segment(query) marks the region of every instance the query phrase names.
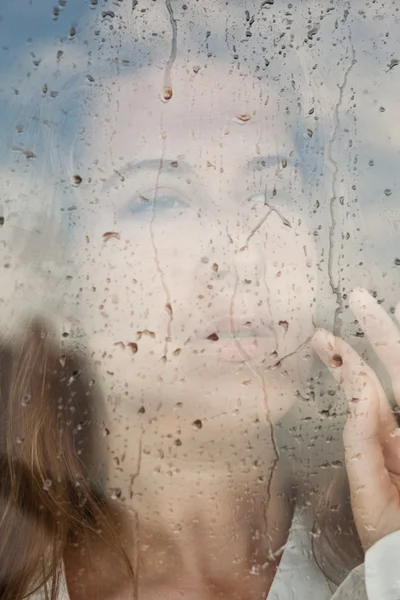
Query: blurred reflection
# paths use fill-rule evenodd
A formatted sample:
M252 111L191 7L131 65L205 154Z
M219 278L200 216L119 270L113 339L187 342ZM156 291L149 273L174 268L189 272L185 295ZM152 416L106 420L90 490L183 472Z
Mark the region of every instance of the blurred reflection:
M310 518L304 531L296 518L280 571L294 585L289 573L310 572L316 588L320 583L310 552L319 544L319 565L329 577L332 562L340 578L358 557L341 460L341 427L344 409L333 385L318 373L308 343L318 320L357 335L346 305L348 289L367 278L376 285L385 276L373 251L359 241L374 221L376 209L359 210L354 172L356 136L349 79L358 64L354 44L362 39L359 13L356 35L350 32L347 5L321 7L313 2L275 7L273 2L205 6L181 5L168 1L163 5L148 2L97 7L82 16L78 5L72 5L67 28L55 13L57 38L23 49L19 74L2 93L14 120L3 166L4 215L0 224L4 252L2 321L12 343L22 314L46 314L61 339L60 356L52 352L65 371L65 356L74 355L73 382L83 373L73 398L90 398L90 420L75 399L76 421L63 423L74 439L51 444L76 444L76 430L91 451L78 461L88 482L82 495L91 507L93 481L108 515L134 565L139 598L157 599L267 596L289 535L295 507ZM107 598L128 585L110 548L90 539L97 531L92 522L87 539L73 538L63 555L71 600L87 597L95 588L99 598ZM49 370L49 375L69 387L69 375ZM361 124L369 120L365 102L358 111ZM331 590L323 583L320 598L330 598ZM356 76L367 86L367 76L360 66ZM41 98L31 109L32 88ZM53 463L46 481L58 478ZM384 184L386 198L391 197L392 183ZM270 597L287 597L274 587ZM362 148L359 169L367 167Z

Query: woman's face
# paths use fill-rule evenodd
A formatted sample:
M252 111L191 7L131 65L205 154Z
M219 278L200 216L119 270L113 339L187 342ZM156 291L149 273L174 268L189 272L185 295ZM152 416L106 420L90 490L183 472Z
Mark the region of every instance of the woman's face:
M121 76L114 82L101 86L91 111L97 114L82 132L86 144L81 160L84 182L80 187L82 214L78 227L80 303L83 322L107 389L115 404L135 413L145 410L149 420L163 416L168 423L179 420L181 438L183 422L194 426L186 428L188 437L200 426L245 427L252 422L275 422L293 403L307 371L311 353L304 346L313 329L316 266L312 236L290 208L291 200L300 193L293 136L269 82L242 76L224 63L201 68L176 63L172 71L173 95L167 102L163 97L163 70L153 66L135 75Z

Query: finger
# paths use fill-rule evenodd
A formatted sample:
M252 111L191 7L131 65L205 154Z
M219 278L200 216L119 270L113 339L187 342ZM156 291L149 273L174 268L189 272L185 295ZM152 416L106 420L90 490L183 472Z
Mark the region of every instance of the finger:
M387 496L392 484L385 465L385 459L380 438L381 425L380 420L380 390L376 383L376 376L360 357L347 343L320 329L314 336L311 342L312 346L343 389L349 401L350 415L344 431L344 440L347 470L350 484L353 510L356 518L364 523L373 523L375 517L387 500Z
M386 312L366 290L362 288L358 288L351 293L350 300L350 307L357 318L370 343L386 370L390 377L394 396L398 405L400 405L400 330L389 315Z
M397 494L387 467L387 461L381 444L379 422L379 401L378 394L375 394L365 401L357 398L351 402L350 415L343 432L346 468L349 481L351 504L355 522L365 550L370 546L375 532L379 533L380 529L379 524L388 506L392 502L394 493Z
M326 365L343 390L351 406L354 404L353 399L358 399L366 407L371 400L376 400L379 413L375 425L378 429L380 441L382 445L387 468L397 473L400 471L400 438L396 435L397 423L391 411L383 389L375 373L365 362L352 347L342 340L323 330L318 330L314 335L311 341L311 345ZM371 419L375 416L375 412L371 412ZM370 420L364 426L370 426Z
M311 340L311 345L323 361L342 388L348 401L355 397L366 400L370 397L372 393L377 393L380 402L386 399L384 391L375 373L365 362L352 347L341 339L322 329L318 329ZM381 416L385 417L389 422L394 423L394 419L388 404L387 410Z
M395 309L395 317L398 323L400 324L400 303L398 303Z
M343 436L345 450L346 466L349 479L352 501L353 511L357 511L363 518L364 522L374 522L373 517L378 513L378 508L385 505L392 483L390 479L380 438L379 413L379 397L374 391L368 399L361 399L354 397L350 402L350 415L344 429Z

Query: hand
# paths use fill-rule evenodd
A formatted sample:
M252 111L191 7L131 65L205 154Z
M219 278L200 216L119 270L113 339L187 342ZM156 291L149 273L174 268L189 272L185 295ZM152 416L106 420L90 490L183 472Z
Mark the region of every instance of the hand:
M400 431L384 391L375 373L347 343L324 330L318 330L310 343L321 359L341 386L349 402L349 416L343 435L353 514L362 545L365 551L382 538L400 528ZM400 329L368 292L359 288L351 294L350 306L390 378L395 400L400 406ZM400 324L400 303L395 312L396 319Z

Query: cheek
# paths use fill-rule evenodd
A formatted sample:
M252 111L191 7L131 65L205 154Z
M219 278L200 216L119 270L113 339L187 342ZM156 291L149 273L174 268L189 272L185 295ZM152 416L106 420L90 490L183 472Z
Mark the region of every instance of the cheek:
M184 333L187 328L187 317L193 304L192 299L197 278L197 269L205 266L201 261L203 245L204 229L193 218L182 218L151 224L151 219L143 219L141 223L125 224L118 232L120 237L96 244L91 243L90 251L82 253L79 283L81 288L79 304L80 320L89 339L91 349L101 361L102 371L117 373L125 381L132 377L132 366L143 374L150 372L149 362L151 359L153 372L163 370L157 366L165 352L165 340L171 333L170 329L171 315L168 306L173 307L174 317L179 324L179 329ZM138 344L138 353L133 356L132 343Z

